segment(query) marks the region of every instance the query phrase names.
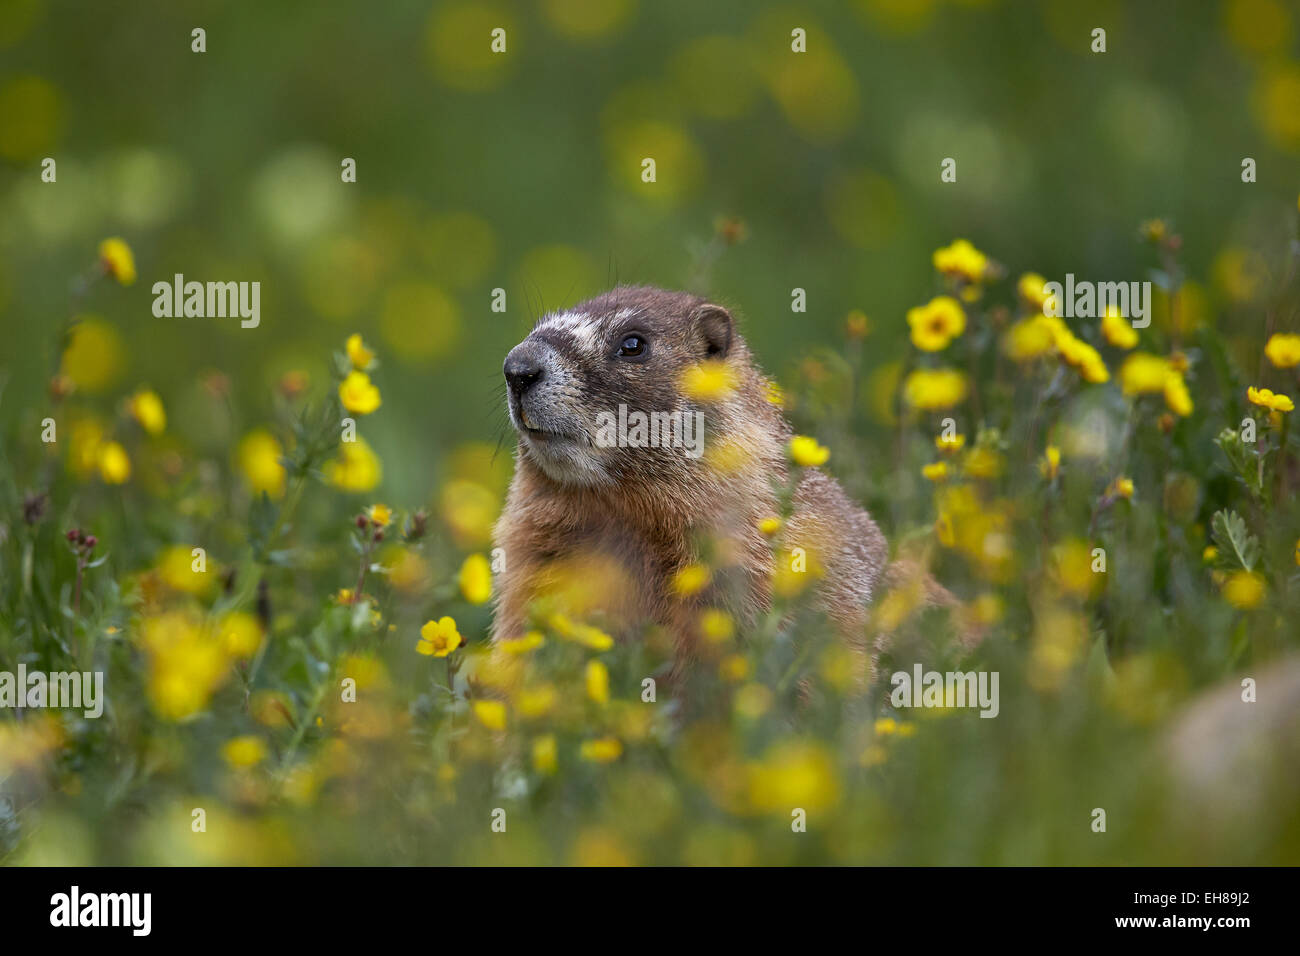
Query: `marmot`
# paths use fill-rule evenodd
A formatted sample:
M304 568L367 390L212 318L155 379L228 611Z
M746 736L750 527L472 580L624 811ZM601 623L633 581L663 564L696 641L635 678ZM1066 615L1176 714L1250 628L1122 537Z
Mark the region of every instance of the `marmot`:
M494 535L505 559L497 577L494 642L523 635L535 600L551 613L580 614L598 611L613 629L652 621L672 634L681 658L689 658L704 608L721 608L742 625L753 621L771 603L774 547L760 530L760 522L779 513L779 488L788 482L787 445L792 433L727 309L695 295L649 287L619 287L566 311L545 315L504 360L508 413L519 437L515 474ZM820 606L846 633L865 639L866 609L880 588L888 560L887 541L871 517L848 497L837 482L816 468L807 468L795 490L777 558L803 547ZM612 443L609 426L635 419L634 412L661 413L660 424L703 422L704 452L663 438L649 448L634 435ZM690 397L683 378L702 363L728 385L709 402ZM713 571L707 587L683 587L678 572L702 559Z

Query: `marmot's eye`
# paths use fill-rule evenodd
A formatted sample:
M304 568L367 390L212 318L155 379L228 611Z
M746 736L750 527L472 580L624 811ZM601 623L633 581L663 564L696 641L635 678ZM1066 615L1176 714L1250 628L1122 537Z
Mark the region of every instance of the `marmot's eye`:
M645 339L641 336L637 334L629 334L623 339L617 354L621 357L638 357L644 354L647 344Z

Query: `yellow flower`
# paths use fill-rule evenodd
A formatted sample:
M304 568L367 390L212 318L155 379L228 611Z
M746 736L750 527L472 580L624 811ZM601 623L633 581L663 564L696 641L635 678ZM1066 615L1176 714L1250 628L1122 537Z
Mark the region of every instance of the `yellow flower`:
M366 373L353 369L339 385L339 397L344 407L349 411L359 415L365 415L374 412L381 404L380 392Z
M964 311L959 303L950 296L941 296L933 299L925 305L908 309L907 321L911 331L911 342L922 351L938 351L947 347L953 339L964 332L966 320Z
M1054 445L1048 445L1045 450L1044 458L1039 463L1040 471L1049 481L1054 479L1058 476L1061 457L1061 453L1060 448Z
M1203 562L1208 564L1214 562L1217 558L1219 553L1217 547L1211 545L1203 549L1202 558Z
M207 594L213 586L215 576L206 571L206 557L203 564L198 563L199 559L190 545L178 544L169 547L162 551L156 562L159 575L168 587L179 592L200 596Z
M611 737L605 737L592 740L583 741L580 747L580 759L598 763L608 763L617 759L622 753L622 744L618 739Z
M909 374L903 385L903 393L907 404L914 408L931 411L949 408L963 401L967 394L967 381L964 373L951 369L916 369Z
M1256 388L1252 386L1248 388L1247 397L1253 404L1279 412L1288 412L1294 409L1294 404L1291 398L1281 393L1275 393L1266 388Z
M544 716L553 709L558 699L558 694L553 684L544 683L533 687L527 687L520 690L515 700L516 709L522 718L529 719L535 719Z
M358 492L370 491L377 486L382 478L382 463L362 437L358 436L354 442L342 442L339 446L337 457L325 463L323 470L324 476L329 483L345 491Z
M731 639L734 633L734 621L728 613L719 609L711 608L701 612L699 626L703 637L711 643L719 644Z
M1300 335L1291 333L1274 333L1267 342L1265 348L1265 355L1274 366L1280 368L1286 368L1293 367L1300 363Z
M1029 362L1053 352L1056 346L1056 322L1043 315L1037 315L1017 322L1010 326L1003 335L1001 345L1004 354L1017 363Z
M758 529L760 533L766 537L770 537L779 532L782 526L782 522L780 518L775 516L769 516L758 521Z
M475 716L481 724L489 730L498 731L504 731L506 727L507 710L505 704L501 701L489 699L478 699L473 702L472 708Z
M864 339L870 333L870 322L865 313L860 310L853 310L847 316L845 322L845 329L847 337L854 340Z
M542 646L545 642L545 636L539 631L534 630L528 632L522 637L502 640L499 645L502 650L509 654L518 655L530 652Z
M345 346L347 356L354 370L364 371L370 368L375 358L374 352L365 346L360 334L354 333L347 338Z
M671 583L671 587L676 594L683 596L689 596L697 593L707 586L711 579L711 575L708 568L698 563L693 563L683 567L676 572Z
M416 648L417 652L423 655L441 658L446 657L462 644L463 640L457 629L454 619L448 616L444 616L436 622L429 620L421 629L421 635Z
M367 511L367 516L374 525L381 528L388 526L392 519L392 510L386 504L376 503L371 506Z
M949 453L955 453L961 450L964 446L966 442L966 436L962 434L957 434L949 436L941 434L935 438L935 446L940 452Z
M1041 310L1047 301L1047 294L1045 290L1046 281L1043 276L1031 272L1021 276L1017 284L1017 291L1024 301L1035 308Z
M1182 375L1177 372L1171 370L1166 377L1164 388L1164 395L1166 403L1169 409L1181 417L1186 417L1192 414L1194 406Z
M567 617L561 614L554 614L547 620L550 625L561 638L581 645L598 652L602 652L608 650L614 646L613 638L594 626L574 623Z
M491 598L492 582L490 564L484 555L476 553L468 556L462 565L458 579L459 587L463 597L472 604L479 605L486 603Z
M1124 394L1128 395L1163 392L1170 369L1166 359L1146 352L1135 352L1126 359L1119 372L1121 388Z
M253 615L240 611L231 611L222 616L217 623L215 633L227 655L233 658L250 658L260 648L263 636L261 624Z
M806 467L816 467L825 463L828 459L830 454L829 449L821 445L812 437L797 435L789 441L789 452L791 457L796 464Z
M99 246L99 257L106 273L110 275L123 286L130 286L135 280L137 275L132 251L124 240L114 237L102 241Z
M785 403L785 393L779 383L772 381L768 381L764 390L765 399L771 404L777 407L784 407Z
M222 758L232 767L240 769L254 766L264 760L267 754L267 747L260 737L249 735L229 739L222 747Z
M585 671L585 683L587 696L592 701L598 704L606 704L609 700L609 676L608 669L600 660L588 660Z
M729 654L719 662L719 674L726 681L735 683L747 679L750 673L750 666L747 658L740 654Z
M1222 594L1228 603L1241 610L1252 610L1262 602L1266 594L1266 583L1262 576L1251 571L1239 570L1230 575L1222 586Z
M532 763L535 770L540 773L547 774L553 774L557 768L557 742L554 735L549 734L534 739L532 746Z
M985 447L976 447L967 455L963 465L963 471L966 475L979 479L991 479L996 478L1003 472L1004 462L1002 455L993 449Z
M680 384L683 394L697 401L708 403L721 401L733 394L740 382L735 369L724 361L716 360L707 360L687 368L682 375Z
M1131 499L1134 492L1134 484L1132 480L1126 477L1118 477L1112 483L1107 490L1107 494L1113 497L1119 497L1127 499Z
M166 424L166 417L163 404L159 396L153 390L141 389L134 394L128 401L128 409L137 422L151 435L158 435L164 431Z
M1097 384L1109 381L1110 375L1099 353L1089 344L1067 332L1062 335L1058 335L1056 344L1062 359L1077 370L1086 382Z
M1139 338L1137 331L1133 328L1131 323L1125 320L1114 306L1110 306L1102 318L1101 325L1101 331L1106 340L1112 345L1125 350L1131 349L1137 345Z
M986 256L965 239L958 239L949 246L936 250L932 256L935 269L946 275L960 277L972 282L979 282L985 275L988 268L988 261Z
M1300 565L1300 539L1297 539L1295 547L1295 551L1294 556L1296 565Z
M117 485L125 483L131 476L131 463L126 451L121 444L115 441L108 441L99 445L96 453L97 459L97 466L102 480L107 484Z
M280 460L283 455L283 449L279 441L265 429L253 429L239 443L236 454L237 463L254 494L259 496L264 490L271 498L279 498L285 493L286 471Z
M1149 241L1156 242L1163 240L1167 232L1167 226L1163 220L1155 219L1142 222L1139 228L1140 234Z
M940 461L923 466L922 471L923 477L933 482L941 482L947 479L948 475L948 466L947 462Z

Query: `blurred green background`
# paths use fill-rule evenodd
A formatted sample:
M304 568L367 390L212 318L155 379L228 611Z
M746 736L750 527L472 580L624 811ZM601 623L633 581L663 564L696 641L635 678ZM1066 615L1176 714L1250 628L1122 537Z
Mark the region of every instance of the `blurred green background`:
M1262 369L1266 305L1296 231L1300 146L1300 7L1281 0L1127 3L871 0L813 3L668 0L83 3L7 0L0 7L0 423L2 661L108 662L114 714L99 723L67 715L0 724L0 757L24 771L0 782L20 796L0 807L0 860L95 862L1294 862L1299 839L1294 762L1256 803L1184 801L1179 780L1154 769L1162 719L1213 683L1235 704L1235 673L1294 650L1296 504L1285 494L1257 503L1211 442L1245 413L1243 376ZM1068 461L1054 489L1036 467L1049 432L1016 431L1007 483L990 482L977 517L1016 510L1015 576L964 576L950 547L938 569L964 598L994 598L995 636L971 653L924 620L889 665L923 659L1003 672L1003 720L920 719L904 733L884 711L880 690L846 704L834 691L801 702L789 679L798 664L788 632L757 648L741 685L707 671L697 722L654 734L637 694L647 652L635 644L610 651L614 701L598 708L581 686L587 657L557 640L547 678L563 688L559 774L500 742L440 693L441 664L414 654L421 622L453 613L470 646L482 645L490 611L452 583L467 552L482 552L511 466L499 367L536 317L622 281L694 288L736 309L759 362L790 388L796 426L834 446L829 468L876 513L893 541L934 535L935 509L920 466L935 456L930 419L906 437L891 419L900 363L912 353L904 313L941 290L931 253L962 236L1007 267L984 301L1005 312L1021 272L1102 280L1144 280L1157 263L1137 224L1159 216L1181 238L1178 327L1159 306L1145 346L1194 355L1196 416L1165 426L1116 384L1080 391L1064 410L1140 424L1130 461ZM253 429L283 430L303 381L314 402L331 389L329 357L354 332L378 353L383 406L358 425L384 464L381 485L346 498L312 487L292 521L290 559L248 555L251 469L236 450ZM146 625L162 621L194 635L225 613L254 620L257 581L271 582L264 670L211 688L195 714L159 714ZM59 427L114 409L134 466L130 483L100 483L68 453L66 477L37 440L62 352L59 332L76 316L91 330ZM434 510L427 538L396 556L371 605L339 605L357 565L347 545L359 505ZM1268 597L1224 602L1203 554L1211 512L1239 507L1269 556ZM262 320L155 318L151 286L178 273L193 281L260 281ZM1097 532L1113 554L1105 595L1052 581L1053 534L1077 553ZM75 522L100 534L112 560L89 578L84 616L67 610L74 565L58 537ZM111 235L133 249L137 281L80 287ZM1030 376L1002 366L1001 419L1022 429L1037 412ZM360 657L378 689L357 718L324 694ZM226 593L188 577L186 551L199 539L240 579ZM865 312L861 393L843 388L845 317ZM122 403L145 386L166 406L166 430L143 435ZM797 798L817 812L816 841L791 844L786 807ZM596 732L627 741L623 760L608 765L575 757ZM980 318L957 351L995 362L995 327ZM189 809L202 799L222 840L189 841ZM515 815L510 843L489 834L486 812L505 799ZM1139 488L1133 502L1098 504L1123 466ZM1094 839L1086 818L1097 803L1113 810L1112 839ZM27 491L50 490L48 515L22 521ZM1295 295L1276 300L1275 329L1296 330ZM1052 682L1033 684L1033 669L1064 640ZM37 569L21 589L12 569L34 554ZM489 32L505 28L508 53L490 53ZM791 313L791 289L807 290L808 312ZM807 54L790 52L793 28L807 30ZM657 160L657 183L640 181L642 158ZM945 157L957 160L957 183L939 181ZM1242 158L1257 161L1258 182L1241 182ZM340 181L342 159L356 159L357 183ZM43 158L57 160L57 183L41 182ZM1090 52L1093 28L1106 29L1106 53ZM490 311L494 288L506 289L508 312ZM206 30L206 53L191 52L193 28ZM973 446L981 422L961 412Z
M265 414L271 385L288 369L319 371L321 350L360 330L384 357L387 413L366 424L394 498L415 501L436 481L442 450L464 439L494 439L501 426L499 362L540 311L567 305L618 280L686 286L720 215L742 219L749 239L726 253L701 286L739 310L758 357L778 377L795 352L834 337L847 311L862 308L874 320L868 367L898 355L906 344L902 315L933 282L929 252L960 234L1020 272L1134 280L1135 222L1160 214L1189 237L1184 257L1209 306L1235 302L1260 266L1248 251L1276 228L1279 204L1294 206L1300 138L1300 68L1295 4L1264 0L1212 3L936 2L897 0L795 4L545 0L522 2L85 3L13 0L0 9L0 324L12 395L40 387L56 357L51 332L67 318L69 277L83 273L99 238L120 234L135 250L140 281L76 307L106 317L120 334L120 363L104 389L125 391L144 381L162 392L178 434L219 445L187 411L186 392L207 369L226 372L242 415ZM154 319L150 285L179 271L194 280L261 280L263 325L253 331L219 319ZM791 27L808 30L808 54L790 54ZM657 158L658 183L639 182L641 157ZM508 54L491 54L487 33L505 27ZM1240 183L1242 157L1258 160L1259 182ZM790 313L791 288L808 290L808 313ZM40 159L57 159L58 183L40 182ZM939 162L957 159L958 183L940 183ZM1107 29L1107 53L1088 51L1094 26ZM340 182L341 158L357 159L358 182ZM1260 319L1247 313L1231 332L1258 335ZM508 312L490 312L490 291L507 289ZM207 53L190 52L193 27L207 30Z

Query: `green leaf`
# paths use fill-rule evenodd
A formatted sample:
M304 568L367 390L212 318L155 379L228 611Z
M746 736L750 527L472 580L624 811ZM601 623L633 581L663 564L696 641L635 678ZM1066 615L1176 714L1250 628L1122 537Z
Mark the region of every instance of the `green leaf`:
M1244 519L1233 510L1220 510L1214 514L1212 521L1212 537L1221 555L1227 556L1247 571L1253 570L1260 557L1260 547L1258 539L1248 532Z

